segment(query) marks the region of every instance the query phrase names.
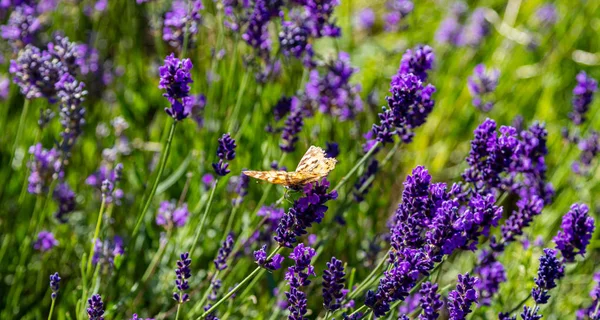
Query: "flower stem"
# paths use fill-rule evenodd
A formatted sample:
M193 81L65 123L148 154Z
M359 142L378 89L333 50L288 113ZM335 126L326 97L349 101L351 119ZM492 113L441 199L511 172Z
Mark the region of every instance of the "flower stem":
M351 317L361 312L367 308L367 307L368 306L364 305L362 306L358 309L354 311L354 312L349 315L349 317Z
M351 299L350 300L354 298L359 294L371 283L371 279L379 272L381 268L384 264L391 251L391 248L384 256L379 263L373 270L359 285L356 289L349 294L347 299Z
M9 162L9 166L12 166L12 162L13 162L17 147L18 147L22 134L24 125L27 115L30 104L30 100L29 99L25 99L18 126L17 131L17 133L14 141L12 150L11 161Z
M507 313L511 314L518 310L528 301L531 296L531 293L529 293L525 299L524 299Z
M226 226L225 231L222 236L221 242L223 242L226 240L227 236L230 232L232 228L235 217L239 207L238 205L234 205L230 214L228 218L228 221Z
M55 301L57 299L52 299L51 307L49 312L48 319L49 320L51 320L52 319L53 309L54 311Z
M200 235L201 234L205 224L208 213L210 210L212 203L214 194L217 187L218 181L218 179L216 179L211 190L210 196L209 197L208 202L206 205L204 213L201 219L200 225L199 226L194 237L191 247L189 251L190 257L192 257L198 240Z
M132 234L132 238L136 236L138 232L145 215L149 208L151 204L159 183L166 164L171 147L174 134L177 123L177 121L173 121L172 125L171 125L166 145L165 145L161 159L159 165L158 172L156 176L155 180L150 193L142 210L139 215L134 229Z
M242 99L244 93L248 82L249 76L249 74L250 73L246 72L243 77L236 101L231 117L231 121L229 127L228 132L232 132L235 128L235 123L237 120L238 115L241 107Z
M176 316L175 319L176 320L180 319L179 318L181 303L178 303Z
M218 301L209 309L207 310L199 317L196 319L203 319L211 313L220 305L228 299L234 294L238 291L247 283L253 279L259 274L261 270L265 270L262 267L258 266L245 278L237 285ZM283 247L279 246L268 256L267 261L273 257L276 253L280 251Z
M371 148L357 163L339 182L334 188L333 191L337 190L343 186L349 179L366 161L375 151L378 146L379 146L380 142L378 140Z
M101 225L105 208L106 200L106 198L103 194L102 198L101 205L98 216L95 230L90 250L90 255L89 255L87 264L86 269L86 275L89 275L89 273L91 269L93 257L95 253L95 250L96 242L98 238L101 227Z
M164 253L164 251L167 245L170 238L171 230L172 229L168 229L165 241L161 243L159 248L155 254L153 258L151 263L145 272L142 278L142 285L144 284L153 273L157 265Z

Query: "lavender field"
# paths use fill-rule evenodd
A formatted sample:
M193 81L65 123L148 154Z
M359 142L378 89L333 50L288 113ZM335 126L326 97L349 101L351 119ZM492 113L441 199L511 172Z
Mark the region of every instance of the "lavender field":
M596 222L600 217L600 92L600 0L482 0L478 1L414 0L0 0L0 319L110 320L363 319L524 319L600 319L600 242Z

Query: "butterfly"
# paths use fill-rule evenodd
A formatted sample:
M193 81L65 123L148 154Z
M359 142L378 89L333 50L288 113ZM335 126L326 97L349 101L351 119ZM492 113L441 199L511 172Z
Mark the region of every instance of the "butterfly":
M291 172L274 170L272 171L243 171L242 173L248 176L274 184L283 185L288 188L297 190L307 184L318 181L322 178L325 177L334 169L337 162L336 158L328 158L321 147L311 146L304 155L300 161L295 171Z

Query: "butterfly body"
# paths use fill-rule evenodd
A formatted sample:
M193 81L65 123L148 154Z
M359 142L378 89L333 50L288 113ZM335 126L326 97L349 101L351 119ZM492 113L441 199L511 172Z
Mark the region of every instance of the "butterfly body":
M291 172L273 170L275 171L242 171L245 175L274 184L284 185L289 188L297 190L303 187L304 185L318 181L329 174L329 172L333 170L337 161L335 158L327 158L324 151L320 147L311 146L300 161L295 171Z

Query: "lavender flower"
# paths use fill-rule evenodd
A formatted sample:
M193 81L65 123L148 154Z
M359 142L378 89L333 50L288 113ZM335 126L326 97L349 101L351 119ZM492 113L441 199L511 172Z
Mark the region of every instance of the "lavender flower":
M13 80L20 88L21 93L28 99L44 97L51 103L56 102L56 95L57 91L55 85L65 72L65 68L61 61L55 59L46 51L42 51L38 48L32 45L27 45L24 49L20 50L16 60L11 60L9 70L14 76Z
M340 153L339 147L338 143L334 142L326 142L326 146L325 151L326 157L331 158L336 158Z
M53 199L57 202L58 208L55 214L56 219L61 223L66 223L67 219L66 215L75 211L76 203L76 196L75 192L71 189L67 183L60 183L56 188L53 193Z
M61 278L60 277L58 272L54 272L56 273L50 275L50 287L52 291L51 296L52 299L56 299L59 288Z
M61 69L62 72L59 78L62 78L66 72L74 76L80 68L79 64L84 63L81 51L78 44L71 42L67 36L56 35L53 42L48 43L47 48L48 53L53 57L53 61L60 61Z
M573 122L574 124L579 125L583 124L586 119L586 115L589 109L589 105L591 104L594 94L598 89L598 85L597 81L593 78L589 76L583 71L582 71L576 75L577 84L573 90L573 98L572 102L573 106L573 112L569 113L569 117Z
M189 300L189 295L183 292L189 289L189 284L188 280L191 276L190 263L191 265L191 259L189 259L189 253L186 252L180 255L180 260L177 261L177 268L175 271L177 279L175 281L178 292L173 293L173 298L178 302L176 303L182 304Z
M165 13L165 16L163 24L163 40L169 43L170 46L181 50L185 42L185 37L188 36L188 45L192 45L194 37L198 31L198 25L201 21L200 10L205 9L201 0L186 1L180 0L175 0L171 6L171 11Z
M217 150L217 155L219 159L219 163L213 163L212 165L217 175L224 176L231 172L228 169L229 163L225 162L235 159L235 149L237 146L235 141L228 132L218 139L219 144Z
M254 258L256 263L262 267L268 270L272 271L277 270L281 268L281 264L285 258L279 254L275 254L272 259L267 259L268 257L266 251L266 245L264 245L258 250L254 251Z
M160 77L159 88L167 91L162 95L167 98L171 104L171 108L165 108L165 112L174 119L178 121L182 120L188 117L192 111L191 108L193 100L189 97L190 83L192 83L191 75L190 71L193 65L189 59L185 59L181 60L175 57L173 53L164 59L165 64L159 68Z
M506 220L501 228L501 230L504 244L514 241L516 237L523 234L523 229L529 226L535 216L540 214L544 206L543 202L538 196L534 196L530 199L520 199L517 203L518 210L513 212Z
M491 24L486 20L485 15L485 8L476 8L473 12L464 28L462 37L465 44L470 46L477 47L482 43L484 39L489 33Z
M305 319L304 317L307 311L307 298L305 293L300 289L309 285L311 281L307 279L311 275L315 276L314 267L310 264L311 260L315 255L315 250L309 247L305 247L304 244L300 243L294 249L290 256L291 259L295 262L294 266L289 267L286 273L285 278L290 286L290 289L285 294L288 300L288 309L290 313L288 319L293 320L298 320Z
M492 252L483 251L479 260L479 264L474 270L480 280L477 283L475 287L478 291L481 304L487 306L491 304L491 300L494 294L498 293L500 284L507 280L505 270L502 264L497 260Z
M104 199L108 203L113 203L120 204L120 199L122 199L124 195L123 191L119 188L116 187L122 176L123 165L119 162L112 170L106 165L101 165L99 170L87 177L86 184L94 187L100 190Z
M517 320L516 316L510 316L510 314L508 313L502 313L502 312L498 314L498 320Z
M463 21L466 17L468 9L465 3L460 1L454 3L449 11L448 15L441 23L436 32L435 38L439 42L443 44L450 44L454 46L462 46L464 42L463 37Z
M351 76L358 71L350 65L350 57L346 52L340 52L337 60L328 63L326 73L321 76L317 70L311 71L309 79L305 89L306 95L309 102L322 113L333 115L343 120L353 119L357 113L364 109L359 94L362 88L358 85L353 85L349 83Z
M365 172L360 177L354 186L353 195L356 202L360 202L364 201L365 197L368 193L370 188L371 187L375 176L379 170L379 162L374 159L370 161Z
M250 180L251 179L247 176L243 174L242 174L240 175L233 178L236 178L230 181L233 187L233 189L234 193L238 195L232 200L232 204L235 206L239 206L248 192L248 188Z
M427 71L432 69L435 57L433 50L430 46L426 45L425 46L419 45L412 49L407 49L407 50L402 57L401 64L399 69L398 74L406 74L411 73L418 77L422 81L427 81Z
M61 179L64 175L62 168L62 162L58 151L54 148L47 150L43 148L41 143L39 143L30 147L29 152L32 156L32 160L28 164L30 172L28 179L28 193L40 195L47 192L52 180Z
M414 135L414 130L425 123L428 115L433 109L435 101L431 99L435 89L430 83L424 86L417 76L410 73L407 74L401 73L392 77L391 87L390 92L391 96L386 97L389 109L389 114L384 116L380 113L381 125L373 127L373 131L379 141L384 142L381 132L393 132L400 137L403 142L407 143L411 142ZM383 127L387 129L382 131Z
M459 274L458 277L457 287L448 294L448 301L447 305L449 313L449 319L456 320L466 319L466 316L471 312L470 308L473 302L477 302L478 296L477 292L474 288L478 281L478 279L467 274L463 275Z
M115 236L112 240L108 240L102 241L98 238L96 241L94 252L92 259L93 265L100 265L110 267L114 266L115 259L123 255L124 251L123 241L121 237Z
M26 4L22 4L15 7L11 13L7 21L7 24L0 26L0 35L3 39L7 40L15 52L29 44L34 40L34 37L39 29L41 24L37 16L34 8Z
M230 232L227 236L225 241L223 241L221 247L219 248L217 257L213 261L217 270L221 271L227 269L227 260L233 249L234 239L234 234Z
M523 311L521 314L521 318L524 320L538 320L542 319L542 315L539 314L539 306L537 306L533 308L527 307L529 306L524 306Z
M285 125L282 132L282 140L279 145L282 151L290 153L295 151L297 141L299 140L298 135L302 129L304 123L302 110L296 103L296 107L292 107L292 110L285 122ZM294 102L292 102L292 106L294 106ZM293 99L296 100L295 96Z
M342 289L344 288L345 277L343 262L333 257L332 257L331 261L327 263L327 268L323 274L323 289L322 289L325 308L330 311L334 311L340 308L343 297Z
M543 304L547 303L549 298L548 291L556 287L556 281L561 279L564 275L564 265L556 256L556 250L546 248L543 255L540 258L540 265L537 276L534 280L536 285L536 287L532 289L532 296L536 303L537 304Z
M589 210L586 204L573 204L568 212L564 215L562 220L561 229L554 238L557 247L561 252L563 257L566 262L573 262L578 254L579 255L584 256L586 252L586 248L589 243L595 228L594 220L588 213Z
M61 124L63 127L63 131L61 135L63 139L62 148L64 150L70 150L73 146L77 138L81 135L85 121L85 109L82 105L87 94L84 83L78 81L69 74L67 73L62 76L60 80L56 85L58 91L57 95L61 102L59 115Z
M88 303L89 307L87 309L88 318L91 320L104 320L104 305L101 296L98 294L93 294L92 297L88 299Z
M306 10L306 23L311 32L311 35L316 38L327 37L341 37L341 29L335 23L335 21L332 17L335 7L339 5L339 0L303 0L302 3Z
M355 23L358 29L364 31L370 31L373 27L375 23L376 18L375 13L372 8L365 8L358 12L358 14Z
M204 125L204 110L206 106L207 101L206 100L206 96L202 94L198 94L196 95L192 95L191 111L191 115L192 119L197 123L198 128L202 128Z
M402 19L404 18L413 11L414 5L411 0L388 0L386 4L387 13L385 17L385 22L384 29L389 32L394 32L399 30L399 25Z
M46 252L52 249L53 247L58 246L59 242L57 241L52 233L48 231L42 231L38 234L36 242L33 244L34 249L38 250L42 252Z
M536 20L540 23L543 28L547 28L553 26L557 22L558 16L557 11L555 5L551 3L548 3L541 6L536 10L535 14Z
M337 199L337 191L327 192L330 185L326 178L319 182L304 185L304 196L295 201L293 205L285 216L281 218L276 230L276 234L274 238L280 245L291 248L297 240L296 238L307 233L306 229L310 227L313 223L320 223L328 207L325 205L327 201Z
M573 171L578 174L583 174L589 172L592 166L592 162L597 155L600 151L600 134L596 131L592 130L586 138L581 138L578 143L578 147L581 152L578 162L577 160L573 165Z
M289 114L292 109L292 101L295 99L291 97L282 96L277 102L273 108L272 113L273 111L274 119L275 121L279 121L284 118L287 114Z
M268 10L266 0L256 0L254 3L254 7L249 19L248 26L246 32L242 35L242 39L256 51L257 55L266 59L269 57L271 46L271 42L269 37L268 24L271 16Z
M310 31L306 25L300 24L295 21L282 21L282 29L278 34L281 49L285 56L292 56L299 59L302 59L306 65L312 65L311 60L314 53L311 44L309 43Z
M434 320L438 319L439 315L438 311L440 310L443 305L443 303L441 299L441 295L437 293L438 289L438 285L434 283L428 282L423 283L419 292L420 296L420 300L422 311L418 318L420 320Z
M138 316L138 315L134 313L132 316L133 317L129 320L155 320L151 318L144 318L146 319L139 317ZM138 3L139 5L139 2Z
M600 302L600 273L595 273L593 278L596 283L589 295L592 299L592 302L590 306L586 308L578 310L577 315L577 320L589 319L596 320L599 318L598 305L599 300Z
M186 203L181 205L183 206L177 207L175 201L162 201L159 208L157 212L156 221L156 225L163 226L167 229L174 227L183 227L186 223L190 214Z
M0 76L0 101L5 100L7 99L10 91L10 82L9 78L2 76Z
M473 98L472 102L475 107L481 111L488 112L493 108L494 102L490 97L490 96L496 89L498 83L498 79L500 74L498 69L488 69L482 64L478 64L475 68L472 76L468 78L468 88Z

